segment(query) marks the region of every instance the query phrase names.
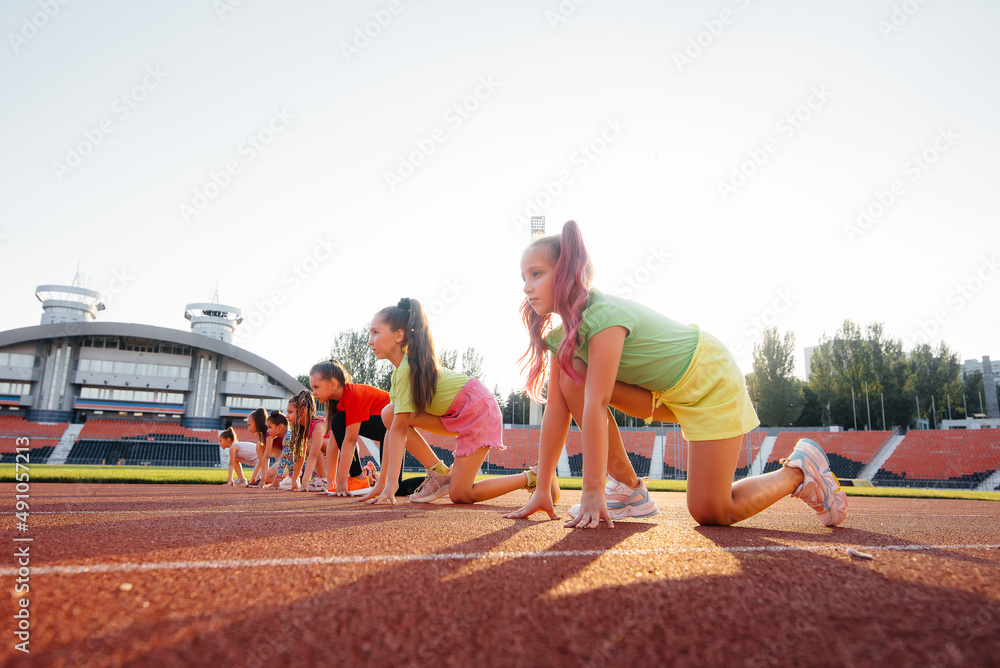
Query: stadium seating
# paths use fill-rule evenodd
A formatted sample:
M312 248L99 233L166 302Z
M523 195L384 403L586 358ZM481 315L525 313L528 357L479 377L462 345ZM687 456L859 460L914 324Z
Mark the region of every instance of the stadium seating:
M976 487L1000 467L1000 429L980 429L976 430L910 430L889 458L874 476L875 485L962 488L970 489Z
M67 458L67 464L107 464L215 467L222 466L216 431L196 431L171 422L97 419L91 419L84 426L77 441Z
M837 477L846 479L857 478L860 472L871 460L892 436L894 431L878 431L838 432L823 431L819 432L783 432L779 434L763 472L768 472L779 469L781 465L779 460L788 457L797 441L802 438L813 439L826 452L832 471Z
M17 415L0 415L0 463L15 463L19 439L27 438L28 455L29 463L34 464L45 463L68 426L69 422L53 423L42 423L30 422ZM23 448L25 441L20 441Z

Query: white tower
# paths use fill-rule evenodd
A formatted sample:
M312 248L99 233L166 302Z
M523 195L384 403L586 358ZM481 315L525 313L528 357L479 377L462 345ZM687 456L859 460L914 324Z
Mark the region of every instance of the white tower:
M236 326L242 322L242 312L239 308L218 303L218 292L215 293L215 301L208 303L190 303L185 306L185 318L191 321L191 330L195 333L228 343L232 343L232 337Z
M41 324L47 324L69 322L87 322L96 320L97 312L105 309L104 298L102 293L77 286L49 285L37 286L35 295L42 304L43 312Z
M545 236L545 216L531 216L531 240L534 241L534 240Z

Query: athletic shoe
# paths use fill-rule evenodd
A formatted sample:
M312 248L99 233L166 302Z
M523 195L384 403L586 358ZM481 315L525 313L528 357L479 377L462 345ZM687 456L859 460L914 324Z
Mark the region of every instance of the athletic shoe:
M428 503L438 499L449 494L450 478L450 474L444 475L428 470L425 478L423 482L409 497L411 502L424 503Z
M278 489L285 490L292 490L292 481L291 477L284 477L279 484Z
M368 493L371 489L368 478L363 475L360 476L348 478L348 491L351 496L362 496Z
M801 499L817 512L820 520L827 526L837 526L846 518L847 510L846 495L841 489L838 479L832 474L828 460L824 452L816 442L810 439L800 439L796 444L790 456L780 461L784 467L801 469L804 475L804 481L791 496Z
M534 490L537 486L537 473L531 469L527 469L522 472L527 478L527 483L525 489Z
M632 517L639 518L653 516L659 512L655 503L649 496L646 480L641 478L639 487L632 488L608 475L608 480L605 489L607 508L613 521ZM570 516L575 519L579 515L580 505L573 505L569 511Z

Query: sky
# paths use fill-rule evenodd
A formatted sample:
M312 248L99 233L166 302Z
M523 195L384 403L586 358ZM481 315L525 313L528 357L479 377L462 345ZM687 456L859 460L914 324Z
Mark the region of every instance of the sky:
M5 186L0 221L0 264L5 306L1 329L37 325L43 312L34 294L37 285L81 283L107 296L99 321L141 323L186 330L185 304L213 300L244 310L234 342L297 376L327 354L338 331L367 327L373 313L407 295L424 303L438 348L475 348L485 357L484 383L503 392L523 384L518 361L528 342L517 311L522 299L519 265L531 215L544 215L549 234L571 218L579 222L596 268L596 286L718 335L747 373L764 326L795 334L798 375L803 374L803 351L850 319L863 326L877 321L906 347L944 341L963 359L1000 356L1000 227L997 223L1000 140L1000 4L984 1L857 0L815 3L745 0L663 2L588 0L487 3L391 0L372 2L189 0L165 3L9 0L0 5L0 86L0 181Z

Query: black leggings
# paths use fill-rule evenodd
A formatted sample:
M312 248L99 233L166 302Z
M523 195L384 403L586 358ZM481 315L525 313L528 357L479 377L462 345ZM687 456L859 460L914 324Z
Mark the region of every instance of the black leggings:
M384 443L387 431L380 415L374 415L360 423L359 435L379 443L380 461L384 461ZM346 434L346 412L338 411L331 420L332 434L338 450L344 441ZM423 481L424 477L412 477L405 480L402 477L402 468L401 466L398 482L399 486L395 496L410 496ZM351 465L350 475L356 478L362 471L356 450ZM335 478L336 473L328 473L328 476Z

